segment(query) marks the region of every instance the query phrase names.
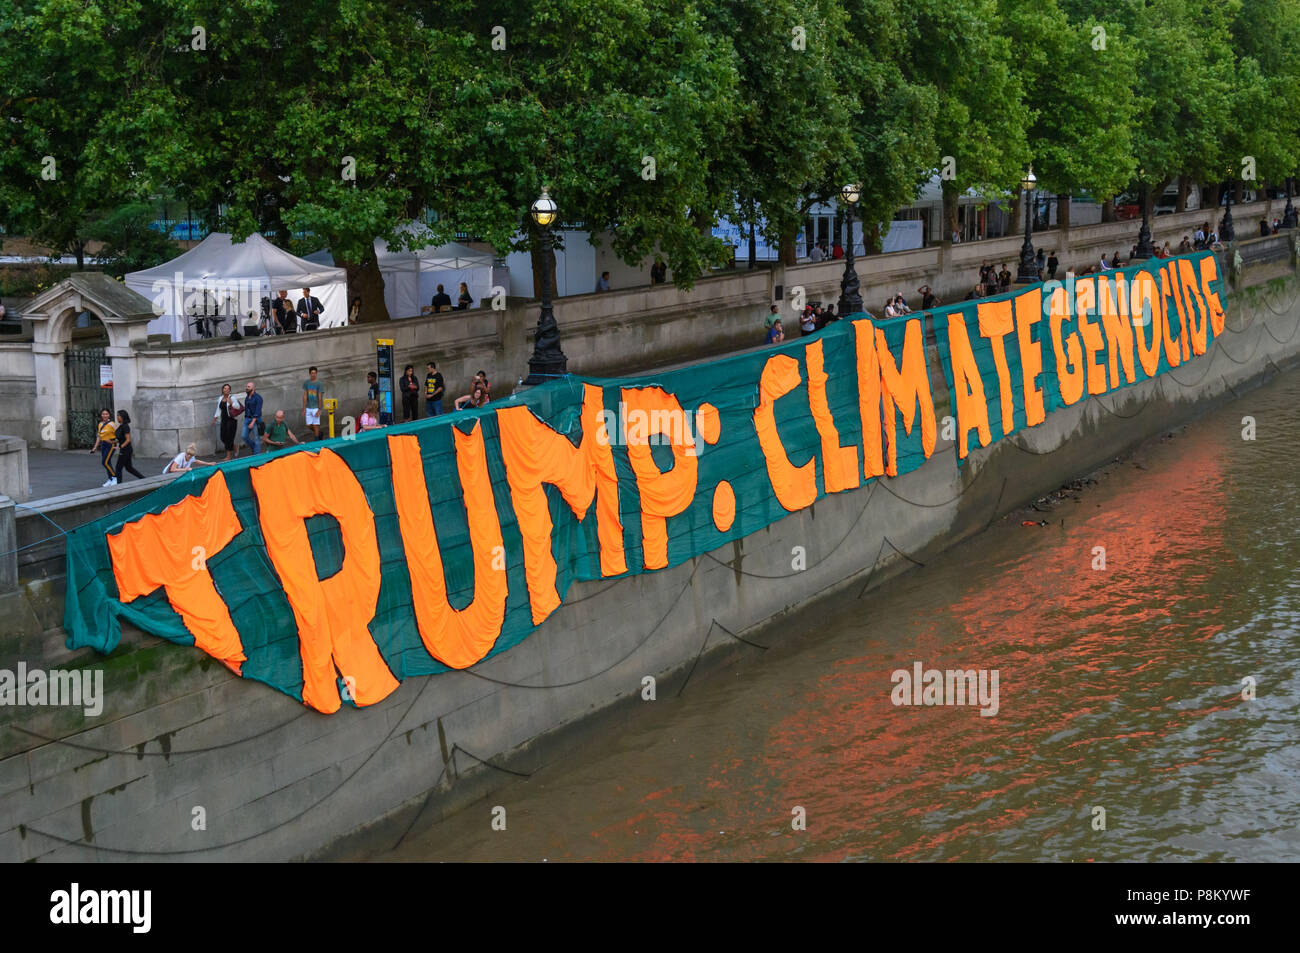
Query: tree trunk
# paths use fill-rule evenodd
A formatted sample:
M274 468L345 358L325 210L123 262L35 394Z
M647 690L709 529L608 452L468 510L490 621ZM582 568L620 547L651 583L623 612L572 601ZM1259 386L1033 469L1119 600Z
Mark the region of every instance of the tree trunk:
M1211 207L1216 209L1223 204L1223 188L1221 183L1215 183L1211 188Z
M1181 213L1187 210L1187 202L1190 191L1190 184L1186 176L1180 176L1176 206L1176 211Z
M944 241L951 241L958 228L958 193L956 187L950 182L945 180L942 185L943 201Z
M1060 229L1069 229L1070 223L1071 195L1068 192L1057 196L1057 224Z
M360 297L359 323L385 322L390 318L384 298L384 280L373 252L371 250L360 263L341 262L346 271L349 299L346 306L350 314L352 298Z
M880 223L872 223L870 229L864 231L864 244L863 255L872 255L881 254L882 245L881 228Z
M1115 206L1114 196L1105 200L1102 206L1102 222L1109 223L1116 221Z
M796 245L797 230L787 232L782 234L780 240L780 260L783 265L790 266L797 264L798 252Z
M77 271L85 271L85 256L87 244L84 240L74 239L73 244L73 249L77 264Z
M1242 204L1244 187L1244 182L1239 178L1235 180L1233 188L1233 201L1234 205L1238 205Z

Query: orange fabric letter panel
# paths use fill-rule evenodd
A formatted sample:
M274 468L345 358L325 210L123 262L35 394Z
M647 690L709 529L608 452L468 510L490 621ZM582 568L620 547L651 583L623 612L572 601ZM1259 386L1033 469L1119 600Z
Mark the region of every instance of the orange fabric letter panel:
M1096 279L1090 277L1079 279L1076 284L1076 319L1079 335L1083 343L1087 390L1090 395L1099 395L1107 392L1105 368L1096 362L1096 355L1105 347L1101 329L1092 317L1098 310L1098 288Z
M793 512L811 505L816 498L815 458L798 467L791 463L781 442L775 419L775 404L778 399L796 388L801 381L797 360L787 355L777 353L766 362L760 376L759 402L753 414L753 421L770 480L777 499L786 510Z
M882 412L882 384L879 360L876 349L875 328L869 319L853 321L859 401L863 446L863 476L867 479L883 475L885 471L883 443Z
M839 433L830 410L826 390L828 377L824 369L823 342L819 339L810 343L805 350L805 358L808 369L808 388L810 409L821 441L825 492L834 493L855 488L860 485L857 469L858 459L856 446L840 446Z
M878 359L881 370L881 390L887 424L888 460L886 472L891 476L897 475L897 411L902 413L906 434L911 434L917 409L919 405L923 451L927 460L931 455L938 440L934 406L924 348L924 340L921 319L908 320L904 336L903 356L900 363L896 363L881 328L875 329Z
M582 437L578 448L524 406L499 408L497 412L501 446L512 503L523 539L526 575L533 622L537 625L561 604L556 585L557 568L552 547L553 524L543 483L556 486L578 520L584 519L595 497L598 538L602 576L615 576L627 571L616 474L609 434L605 432L602 390L593 384L583 384Z
M1132 284L1130 309L1137 348L1138 359L1147 377L1155 377L1159 364L1161 344L1163 337L1164 311L1163 300L1155 277L1148 273L1139 273Z
M1218 279L1217 266L1213 256L1208 256L1201 260L1201 291L1209 312L1211 330L1216 337L1224 331L1226 317L1222 303L1217 293L1211 290L1210 283Z
M1121 274L1113 283L1104 276L1098 278L1099 312L1105 337L1108 356L1109 385L1111 389L1119 387L1121 370L1128 383L1135 382L1134 350L1133 333L1129 307L1129 284Z
M1068 407L1077 402L1083 394L1085 382L1081 348L1078 335L1072 330L1067 337L1063 337L1063 323L1070 319L1070 303L1065 289L1059 288L1052 292L1049 301L1049 324L1055 356L1057 375L1062 400Z
M634 472L641 503L644 561L645 569L658 569L668 566L666 518L682 513L690 506L696 490L698 463L695 446L688 436L690 429L685 423L685 415L677 398L658 387L621 389L622 399L629 415L639 412L647 416L649 423L644 440L628 437L628 458ZM660 471L654 460L649 440L655 435L668 436L674 463L669 471Z
M1190 349L1196 355L1202 355L1206 352L1208 343L1207 334L1209 327L1207 303L1203 297L1198 281L1196 270L1192 262L1187 260L1178 260L1179 283L1189 307L1194 305L1190 330Z
M1161 298L1165 305L1165 314L1161 329L1166 360L1171 368L1179 366L1182 360L1179 340L1173 337L1174 326L1176 317L1181 321L1185 320L1181 314L1181 302L1177 297L1177 283L1171 280L1172 266L1160 269ZM1175 305L1173 311L1169 311L1168 302L1169 297L1175 297Z
M452 668L466 668L484 657L498 638L505 618L508 587L502 532L492 489L482 429L478 420L468 436L453 427L458 476L464 497L474 568L474 598L463 610L453 609L448 599L443 562L431 509L418 438L413 435L387 437L391 460L395 501L412 589L413 603L421 639L430 654Z
M1004 436L1014 431L1014 404L1011 377L1006 355L1004 337L1014 329L1012 299L993 302L981 302L977 307L977 316L980 335L990 340L998 378L1001 412L1002 431Z
M372 512L360 484L344 460L328 448L316 453L299 451L250 470L267 552L282 582L297 624L303 672L303 702L320 711L331 714L341 706L335 671L346 680L357 705L370 705L385 698L399 685L382 658L368 628L375 612L380 588L380 559ZM342 569L328 579L320 580L304 520L318 514L330 514L338 521L344 550Z
M1023 382L1023 396L1027 426L1034 426L1045 421L1045 408L1043 392L1037 382L1043 370L1041 337L1036 343L1032 338L1033 328L1042 318L1042 302L1041 289L1037 287L1015 298L1015 315Z
M957 448L959 459L967 455L967 435L972 428L977 431L981 446L987 446L993 441L988 418L988 409L983 383L969 340L964 317L960 311L949 314L948 334L955 383L953 396L955 401L957 422Z
M201 495L184 498L158 514L147 514L106 538L121 602L130 602L162 587L172 608L181 616L187 630L194 636L195 645L239 674L246 655L223 597L218 593L206 563L242 531L223 472L217 471L207 482Z

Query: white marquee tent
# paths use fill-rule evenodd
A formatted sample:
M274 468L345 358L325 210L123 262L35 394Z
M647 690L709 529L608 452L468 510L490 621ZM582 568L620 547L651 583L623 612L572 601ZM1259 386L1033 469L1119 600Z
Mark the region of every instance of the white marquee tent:
M412 252L394 252L376 247L385 283L385 300L391 317L407 317L419 314L423 306L429 305L440 283L455 305L459 291L459 283L464 282L473 301L473 307L479 307L483 300L491 297L493 257L488 253L476 251L458 243L451 243L440 247Z
M430 304L440 283L455 305L460 282L467 284L474 308L491 295L493 255L456 243L407 251L390 248L384 240L375 240L375 252L385 284L385 301L391 318L402 318L420 315L422 307ZM403 231L415 231L420 225L403 226Z
M347 324L347 287L345 270L301 259L281 249L256 233L236 244L229 233L212 233L197 245L166 264L125 275L126 286L154 302L157 318L147 326L150 333L169 333L174 341L197 336L192 317L205 309L227 317L217 333L228 333L233 326L229 319L237 315L246 322L248 312L260 313L260 299L286 289L295 306L304 286L323 304L322 328Z

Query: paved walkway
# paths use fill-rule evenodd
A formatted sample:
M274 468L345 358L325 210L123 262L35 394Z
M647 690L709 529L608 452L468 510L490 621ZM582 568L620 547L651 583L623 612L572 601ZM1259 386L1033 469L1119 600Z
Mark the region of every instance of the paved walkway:
M106 474L101 465L99 451L91 453L85 450L56 450L28 447L28 466L32 501L76 492L100 488L106 478ZM135 468L147 476L160 475L166 462L164 458L136 457L134 461ZM135 482L134 477L124 473L126 482Z

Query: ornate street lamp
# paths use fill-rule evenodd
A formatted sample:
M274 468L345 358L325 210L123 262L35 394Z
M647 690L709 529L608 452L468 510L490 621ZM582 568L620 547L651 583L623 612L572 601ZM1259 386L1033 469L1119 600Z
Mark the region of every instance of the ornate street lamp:
M1297 227L1297 213L1295 208L1292 203L1293 177L1287 176L1287 200L1281 225L1282 228L1293 229Z
M847 238L845 250L845 264L841 284L841 293L838 305L838 309L840 317L862 312L863 304L860 292L860 283L854 267L853 232L854 210L861 197L861 185L856 183L843 185L840 195L846 206L846 216Z
M1144 169L1139 168L1138 175L1141 186L1142 222L1139 232L1138 241L1135 252L1135 257L1140 260L1150 259L1156 255L1152 244L1148 212L1148 185L1145 179Z
M558 218L558 207L544 187L542 194L531 206L530 215L539 228L542 270L541 283L541 309L535 335L535 349L529 361L530 373L523 383L527 385L536 385L567 373L567 358L561 350L559 329L553 314L550 279L553 257L553 245L552 226Z
M1032 171L1032 163L1021 182L1022 200L1025 204L1025 230L1018 268L1017 283L1029 283L1039 280L1039 273L1036 261L1035 252L1031 239L1032 229L1033 193L1036 186L1036 178Z
M1232 200L1232 193L1236 183L1232 181L1232 167L1228 166L1226 170L1229 178L1229 184L1225 196L1225 202L1226 206L1220 236L1220 241L1226 244L1235 242L1235 233L1231 210Z

